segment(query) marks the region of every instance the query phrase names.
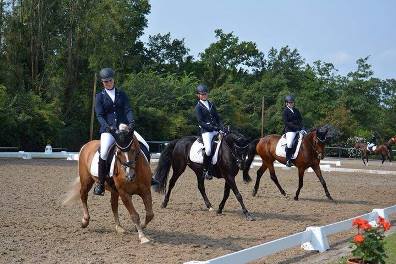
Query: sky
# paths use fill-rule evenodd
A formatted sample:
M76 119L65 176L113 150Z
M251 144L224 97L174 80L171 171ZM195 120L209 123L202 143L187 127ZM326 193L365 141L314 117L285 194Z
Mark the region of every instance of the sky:
M308 64L318 60L333 63L339 74L344 75L357 69L356 60L368 56L375 77L383 79L396 78L396 1L388 0L262 0L150 0L151 12L148 17L148 26L142 39L145 43L150 35L170 33L173 39L184 39L186 47L190 49L190 54L197 58L199 53L204 51L212 43L216 41L214 30L221 29L226 33L232 32L242 41L251 41L256 43L258 48L267 55L271 47L278 49L287 45L291 48L296 48Z

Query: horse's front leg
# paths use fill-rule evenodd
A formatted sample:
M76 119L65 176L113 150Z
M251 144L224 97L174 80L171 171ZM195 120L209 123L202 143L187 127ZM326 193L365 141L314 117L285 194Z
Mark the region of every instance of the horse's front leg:
M227 176L229 177L225 178L227 184L229 185L241 206L244 214L246 218L248 221L252 221L255 220L251 214L249 213L244 204L243 201L242 195L240 193L236 185L235 180L235 176Z
M150 188L149 186L147 189L143 191L143 193L139 196L142 198L145 208L146 213L145 222L142 228L145 228L148 224L154 217L154 215L152 207L152 198Z
M141 244L149 242L149 239L144 235L142 227L140 223L140 219L139 215L135 209L133 205L131 196L129 194L124 191L122 191L120 190L119 194L122 200L130 215L132 220L135 225L138 232L139 237L140 241Z
M110 200L113 214L115 222L115 228L117 233L124 233L125 231L120 224L118 210L118 206L119 194L115 192L111 192L111 198Z
M322 175L319 164L315 164L317 165L311 166L318 178L324 189L326 195L329 200L333 200L333 199L330 194L327 188L326 182L325 181Z
M204 177L201 177L203 176L196 173L197 178L198 188L204 200L204 202L206 206L209 210L209 211L213 211L213 208L206 194L204 182Z
M230 193L230 189L231 189L229 185L228 186L227 181L225 181L224 190L223 198L220 204L219 203L219 207L217 211L218 214L222 214L223 209L228 198Z

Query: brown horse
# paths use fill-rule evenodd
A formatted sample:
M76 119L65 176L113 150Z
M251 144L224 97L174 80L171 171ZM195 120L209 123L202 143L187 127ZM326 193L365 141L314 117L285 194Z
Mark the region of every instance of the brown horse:
M311 167L317 176L324 189L326 195L328 199L333 200L327 188L325 180L323 179L319 164L320 160L324 158L324 150L328 128L318 128L312 130L306 135L304 137L297 157L293 162L298 169L299 183L294 200L298 200L300 191L303 186L303 181L304 173L307 168ZM243 177L245 182L249 182L251 179L248 173L251 164L256 154L260 156L262 160L262 166L258 169L256 181L253 191L253 197L257 194L261 178L264 172L269 169L271 179L272 179L278 188L281 194L287 197L286 193L280 185L276 176L273 163L276 160L283 164L287 163L285 157L276 156L276 147L278 142L281 137L280 135L268 135L260 139L253 141L249 149L248 157L244 168ZM254 149L253 145L257 145Z
M396 135L392 137L388 140L387 145L389 146L393 144L396 144Z
M386 159L389 159L390 163L392 161L389 148L387 144L381 145L376 146L376 149L374 151L370 151L367 149L367 145L368 144L359 142L354 145L354 148L360 151L362 160L364 164L364 165L368 165L368 154L374 153L375 154L380 154L382 158L382 165Z
M149 239L144 235L143 230L154 217L152 208L151 185L151 179L152 173L147 159L141 150L137 139L132 132L125 128L123 130L117 131L113 131L112 134L116 140L115 153L116 158L113 175L114 185L106 183L106 190L111 191L111 205L116 225L115 227L117 232L121 233L125 232L121 226L119 221L118 210L118 201L120 197L128 211L132 220L136 227L139 237L141 243L149 242ZM63 204L67 204L77 199L79 195L82 202L83 208L82 228L88 227L90 217L87 204L88 194L94 183L98 178L92 175L90 171L92 161L94 156L100 145L100 140L93 140L84 145L80 151L78 167L79 173L79 181L78 177ZM142 198L145 208L146 216L144 225L141 225L139 215L133 205L131 195L136 194Z

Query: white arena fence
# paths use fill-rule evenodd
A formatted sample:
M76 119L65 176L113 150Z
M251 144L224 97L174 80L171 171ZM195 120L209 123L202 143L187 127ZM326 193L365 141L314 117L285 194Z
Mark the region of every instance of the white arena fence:
M331 224L317 227L318 226L307 227L305 231L294 234L255 246L232 253L204 261L193 261L185 262L185 264L226 264L231 263L236 264L245 263L259 259L284 250L299 246L306 250L315 250L321 252L323 252L330 248L327 236L352 229L352 221L357 218L363 218L369 221L374 226L378 217L379 216L383 217L389 221L389 215L396 213L396 205L381 209L373 209L373 211L369 213L345 220Z

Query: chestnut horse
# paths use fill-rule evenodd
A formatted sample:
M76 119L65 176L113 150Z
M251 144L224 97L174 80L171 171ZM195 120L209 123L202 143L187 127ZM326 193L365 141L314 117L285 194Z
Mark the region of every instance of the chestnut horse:
M375 154L380 154L382 158L382 165L386 159L389 159L390 163L392 161L389 148L390 148L388 144L380 145L376 146L376 148L374 151L370 151L367 149L367 145L368 144L359 142L354 145L354 148L360 151L362 160L364 164L364 165L368 165L368 154L374 153Z
M118 210L118 201L120 197L128 211L132 220L136 227L139 237L141 243L149 242L149 239L144 235L143 230L154 217L152 207L151 184L151 178L152 174L149 163L147 159L140 148L139 143L134 133L125 127L118 131L111 131L116 141L115 157L116 156L113 175L114 185L110 186L107 182L105 187L111 194L111 205L115 221L115 228L117 232L121 233L125 232L121 226L119 221ZM65 205L78 198L79 194L83 207L82 228L88 227L90 217L87 204L88 194L94 183L99 178L92 175L90 171L92 160L100 145L100 140L93 140L84 145L80 151L78 167L79 174L73 186L64 202ZM136 194L142 198L145 208L146 214L145 223L141 225L139 215L133 205L131 195Z
M294 200L298 200L301 188L303 187L303 181L304 173L307 168L311 167L317 176L324 189L326 195L328 199L333 200L327 188L327 186L320 169L320 160L324 158L326 135L329 129L321 128L312 129L307 135L304 136L297 158L293 160L293 164L298 168L299 183ZM243 178L246 183L252 180L248 173L251 164L256 154L260 156L262 160L262 166L258 169L256 181L252 194L255 196L259 188L260 180L264 172L268 169L270 173L271 178L278 188L281 194L287 197L286 193L279 183L275 172L273 163L276 160L281 163L285 164L287 159L276 155L276 147L278 142L281 137L280 135L268 135L260 139L252 141L249 147L248 155L243 172Z
M396 135L392 137L388 140L387 145L389 146L393 144L396 144Z

